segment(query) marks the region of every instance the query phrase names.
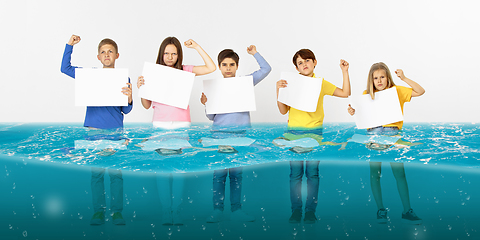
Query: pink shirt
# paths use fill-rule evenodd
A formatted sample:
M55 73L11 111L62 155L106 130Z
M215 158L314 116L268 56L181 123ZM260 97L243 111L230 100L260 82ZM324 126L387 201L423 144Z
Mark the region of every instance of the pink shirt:
M153 121L165 122L176 121L187 122L191 122L190 114L190 110L189 105L186 110L168 105L162 104L163 103L152 102L152 106L154 110L153 117ZM193 65L183 65L183 69L184 71L193 72Z

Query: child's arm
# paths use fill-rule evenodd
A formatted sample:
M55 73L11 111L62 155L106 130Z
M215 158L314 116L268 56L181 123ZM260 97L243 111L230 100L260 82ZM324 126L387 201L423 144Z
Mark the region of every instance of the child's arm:
M287 87L287 81L283 80L279 80L276 85L277 101L277 106L281 114L284 115L288 112L290 107L287 105L278 101L279 89Z
M77 44L82 39L78 36L74 35L72 35L67 43L66 48L65 46L64 54L62 59L61 68L61 72L73 78L75 78L75 68L77 68L78 67L72 66L71 65L71 57L73 50L73 45Z
M247 52L253 56L254 56L261 68L250 75L253 77L253 80L255 86L269 74L271 70L271 66L268 63L257 51L255 46L253 45L249 45L251 46L247 47Z
M142 104L145 109L149 109L152 103L151 101L143 98L141 98L141 100ZM137 87L138 89L142 86L144 85L144 80L143 76L139 76L141 77L138 77L137 83Z
M417 97L422 95L426 92L425 91L419 84L412 80L404 76L403 70L399 69L398 68L395 72L400 79L408 84L413 89L412 96L413 97Z
M333 96L345 98L351 95L350 88L350 83L349 76L348 72L349 64L348 62L342 59L341 58L340 64L341 70L342 68L343 80L343 84L342 89L336 88L333 94Z
M194 48L200 55L205 63L205 65L201 66L194 66L192 72L196 74L198 76L208 74L216 70L216 67L213 61L205 51L194 41L190 39L184 43L186 47L190 48Z
M207 101L207 99L206 95L202 92L202 95L200 100L203 105L205 105ZM205 113L208 119L212 121L214 120L215 116L215 114L207 114Z

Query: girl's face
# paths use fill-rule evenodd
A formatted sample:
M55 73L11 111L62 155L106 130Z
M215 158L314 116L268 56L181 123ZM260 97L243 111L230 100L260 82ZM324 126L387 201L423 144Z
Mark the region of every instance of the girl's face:
M376 70L373 74L373 78L374 86L377 91L381 91L385 89L387 86L388 78L387 80L387 75L385 71L386 70L378 69L380 70Z
M172 67L175 65L178 59L178 56L177 49L174 44L170 44L165 47L165 49L163 59L163 60L167 66Z

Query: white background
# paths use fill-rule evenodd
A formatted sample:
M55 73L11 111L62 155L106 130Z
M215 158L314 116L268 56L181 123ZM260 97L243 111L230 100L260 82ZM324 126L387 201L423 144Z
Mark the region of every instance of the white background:
M426 89L426 94L405 105L405 122L476 122L480 120L479 104L480 34L479 2L475 1L437 1L415 0L387 1L383 0L291 1L224 1L202 1L196 0L174 1L59 1L1 1L0 6L1 37L0 42L0 122L84 122L85 107L74 107L74 80L60 72L60 64L65 45L72 34L81 35L82 41L74 47L72 64L77 66L102 67L96 57L98 41L108 36L118 43L120 56L115 67L129 68L131 81L135 84L145 61L155 62L160 44L166 36L175 36L182 41L192 38L200 44L216 63L218 53L225 48L233 48L240 56L238 76L249 74L259 68L253 57L247 54L246 47L253 43L273 68L269 76L256 86L257 111L251 114L253 122L286 122L287 118L279 113L276 106L275 85L282 71L296 71L291 59L294 53L301 48L309 48L315 52L318 63L315 73L341 88L342 76L339 63L342 58L349 62L352 93L360 93L365 89L368 70L372 64L381 61L385 62L393 72L397 68L403 69L406 76L416 81ZM325 101L325 122L353 122L347 111L348 100L326 96ZM201 80L222 77L218 70L212 74L196 79L190 102L192 122L207 122L200 100L201 92ZM141 105L137 90L134 86L134 110L125 117L125 122L151 122L152 110L145 110ZM192 49L184 48L184 64L203 65L202 58ZM396 85L406 85L395 76Z

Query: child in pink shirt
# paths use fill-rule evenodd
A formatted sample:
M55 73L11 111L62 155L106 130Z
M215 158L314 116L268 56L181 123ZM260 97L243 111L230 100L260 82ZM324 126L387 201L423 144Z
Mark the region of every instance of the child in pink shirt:
M182 65L183 58L182 47L178 39L174 37L167 37L160 46L159 52L156 63L162 65L167 66L194 73L198 76L207 74L217 70L213 61L205 51L193 40L187 40L184 44L186 47L196 49L206 64L201 66L186 65ZM166 176L157 175L157 185L159 190L160 199L163 206L163 225L183 225L182 220L179 214L179 206L182 202L184 182L184 178L182 174L170 174ZM186 128L190 127L191 122L190 113L190 108L183 109L160 103L155 102L142 98L141 101L144 108L148 109L152 106L154 110L153 119L153 126L162 129L173 129ZM141 75L136 83L139 89L149 79L145 79Z
M167 66L194 73L198 76L210 73L216 70L216 67L213 61L205 51L194 41L190 39L184 43L186 47L196 49L206 64L202 66L182 65L183 57L182 47L178 39L174 37L167 37L162 43L160 47L156 63L162 65ZM145 109L148 109L152 106L154 110L153 121L153 126L165 129L173 129L189 127L191 122L190 115L190 110L188 106L187 109L183 109L155 102L142 98L140 99ZM137 83L137 87L140 88L146 81L143 76L139 76Z

